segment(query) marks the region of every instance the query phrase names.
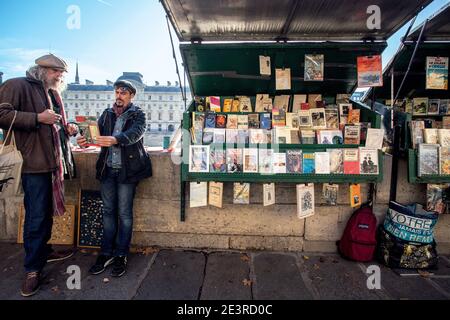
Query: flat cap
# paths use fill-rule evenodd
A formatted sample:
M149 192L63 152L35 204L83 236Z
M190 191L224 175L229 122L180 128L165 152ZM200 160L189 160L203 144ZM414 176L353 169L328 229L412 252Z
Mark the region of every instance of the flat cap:
M68 66L66 62L62 59L52 54L48 54L36 59L35 62L38 65L42 67L48 68L52 68L65 71L68 72Z
M119 80L114 83L114 87L117 88L125 88L131 92L132 94L136 94L137 91L135 87L130 81L124 80Z

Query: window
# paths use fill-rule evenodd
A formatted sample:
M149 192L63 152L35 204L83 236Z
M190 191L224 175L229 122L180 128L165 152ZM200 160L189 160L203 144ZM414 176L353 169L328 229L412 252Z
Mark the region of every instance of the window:
M147 115L147 120L151 120L151 112L148 112Z
M98 119L100 116L100 112L97 112L96 114Z
M75 94L75 99L79 99L79 98L78 94Z
M78 103L75 103L75 108L78 108Z
M151 100L152 96L150 94L148 97L149 102Z
M158 126L158 131L162 131L162 126L160 123Z
M100 99L100 95L98 93L96 97L98 98L96 99Z
M174 130L174 125L169 125L168 127L168 131L173 132Z
M173 121L173 114L171 111L169 114L169 121Z
M161 121L162 119L162 112L159 112L158 115L158 120Z
M84 106L84 103L82 102L81 101L80 106Z
M89 99L89 95L87 93L86 95L86 99Z
M172 110L173 110L173 105L170 105L169 109Z
M97 109L100 105L98 102L96 105Z
M111 98L110 94L109 96L108 94L107 99L110 100Z
M79 112L77 111L75 111L75 116L78 116L79 114Z
M173 101L173 96L170 96L169 99L171 101Z
M159 101L162 101L162 96L159 96Z

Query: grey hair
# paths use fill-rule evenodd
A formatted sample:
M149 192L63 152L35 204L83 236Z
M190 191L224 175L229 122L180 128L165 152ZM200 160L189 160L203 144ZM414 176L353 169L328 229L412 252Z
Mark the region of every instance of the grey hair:
M49 84L48 85L47 74L47 68L39 66L40 65L34 65L29 68L27 72L28 75L37 80L42 81L43 85L47 87ZM64 81L62 81L57 88L51 87L51 89L57 90L59 93L63 92L66 88L67 87Z

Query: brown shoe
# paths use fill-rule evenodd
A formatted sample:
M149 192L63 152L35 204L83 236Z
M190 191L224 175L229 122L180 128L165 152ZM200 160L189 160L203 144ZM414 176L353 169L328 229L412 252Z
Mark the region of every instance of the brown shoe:
M47 262L53 262L62 261L67 259L73 256L74 254L73 250L68 249L70 250L54 251L49 254L48 259L47 257Z
M40 287L40 276L39 272L29 272L31 273L27 273L21 289L21 295L24 297L29 297L34 295L39 291Z

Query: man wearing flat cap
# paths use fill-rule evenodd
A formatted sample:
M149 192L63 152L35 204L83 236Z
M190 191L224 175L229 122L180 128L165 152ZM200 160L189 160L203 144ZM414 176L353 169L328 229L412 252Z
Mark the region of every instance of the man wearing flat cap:
M121 277L126 271L128 254L132 235L133 221L133 202L138 182L153 175L150 158L144 148L143 140L146 124L145 114L138 106L133 104L132 100L136 94L136 89L131 82L123 80L114 84L116 102L113 107L105 110L98 121L100 135L97 139L97 143L102 147L96 166L97 176L101 183L101 194L103 202L103 237L100 254L95 263L90 269L90 273L96 275L105 271L106 267L112 264L111 277ZM78 136L77 141L80 146L86 146L86 139Z
M41 272L47 262L60 261L68 258L74 253L70 250L63 252L54 252L48 242L51 237L53 221L53 216L60 216L65 214L64 199L64 178L72 179L75 175L75 169L69 141L69 137L78 134L75 126L67 124L64 106L60 93L63 89L63 75L67 70L67 65L65 61L49 53L35 60L36 65L32 66L26 73L26 77L11 79L0 85L0 128L7 130L11 128L14 134L17 147L23 156L22 177L22 184L24 192L25 219L23 236L25 252L25 260L24 265L26 274L22 287L21 294L26 297L34 295L39 289Z

